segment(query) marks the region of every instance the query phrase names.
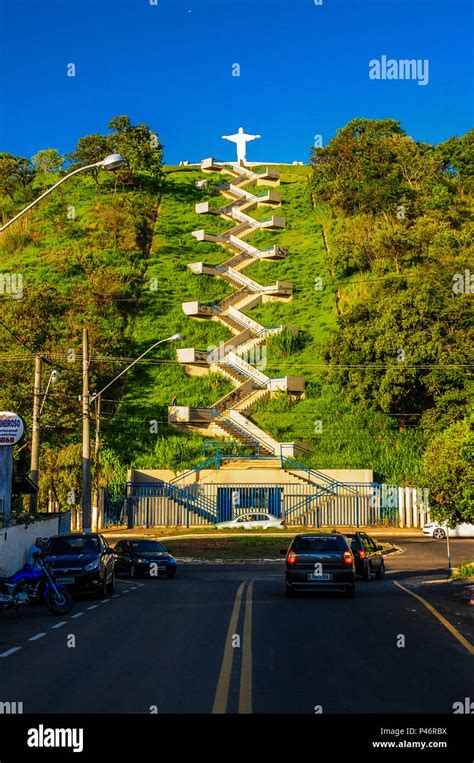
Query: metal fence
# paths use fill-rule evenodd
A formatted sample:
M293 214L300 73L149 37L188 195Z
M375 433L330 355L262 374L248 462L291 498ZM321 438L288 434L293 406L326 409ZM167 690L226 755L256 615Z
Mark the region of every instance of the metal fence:
M291 525L306 525L318 527L343 525L360 526L398 526L400 518L398 486L378 483L348 483L330 482L322 484L301 481L281 484L270 483L240 484L195 484L182 485L164 482L142 483L128 483L125 496L112 500L105 496L104 507L104 526L118 525L141 526L186 526L209 525L234 519L240 515L255 511L263 511L286 520Z

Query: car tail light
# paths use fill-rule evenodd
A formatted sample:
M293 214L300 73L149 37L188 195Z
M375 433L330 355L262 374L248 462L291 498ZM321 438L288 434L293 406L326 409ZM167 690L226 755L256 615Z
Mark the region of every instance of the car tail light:
M294 564L296 561L296 553L293 551L289 551L287 557L287 563L290 564Z
M281 526L285 526L286 524L286 520L282 520L280 523Z
M364 549L361 549L357 552L358 554L359 559L364 559L366 557L366 553Z
M345 551L343 554L343 560L346 565L352 565L353 561L353 556L351 552L349 551Z

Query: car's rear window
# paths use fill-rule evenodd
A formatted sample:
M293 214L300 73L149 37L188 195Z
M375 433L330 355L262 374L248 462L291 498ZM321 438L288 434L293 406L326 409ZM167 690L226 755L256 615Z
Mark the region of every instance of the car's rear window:
M346 541L351 548L355 548L359 547L360 541L358 536L354 534L345 534L344 537Z
M143 540L141 541L132 541L131 546L134 552L146 553L161 552L166 550L164 546L158 542L154 541Z
M313 537L296 538L291 548L297 553L321 553L347 550L348 545L345 539L340 536L317 536Z

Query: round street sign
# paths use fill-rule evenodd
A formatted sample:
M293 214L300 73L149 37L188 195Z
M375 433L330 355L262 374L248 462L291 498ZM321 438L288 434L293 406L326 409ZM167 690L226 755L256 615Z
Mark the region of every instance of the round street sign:
M24 425L22 419L17 414L10 412L0 411L0 446L9 445L14 445L20 441L24 432Z

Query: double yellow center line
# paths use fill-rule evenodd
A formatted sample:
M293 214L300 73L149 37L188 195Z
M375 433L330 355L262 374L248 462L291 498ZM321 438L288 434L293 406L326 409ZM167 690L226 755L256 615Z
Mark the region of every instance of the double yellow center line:
M246 581L242 581L237 591L226 637L225 647L212 712L216 713L226 713L228 704L234 653L236 649L233 642L236 635ZM244 605L243 635L240 640L242 652L238 712L243 713L252 713L252 618L253 596L253 582L250 582L247 587Z

